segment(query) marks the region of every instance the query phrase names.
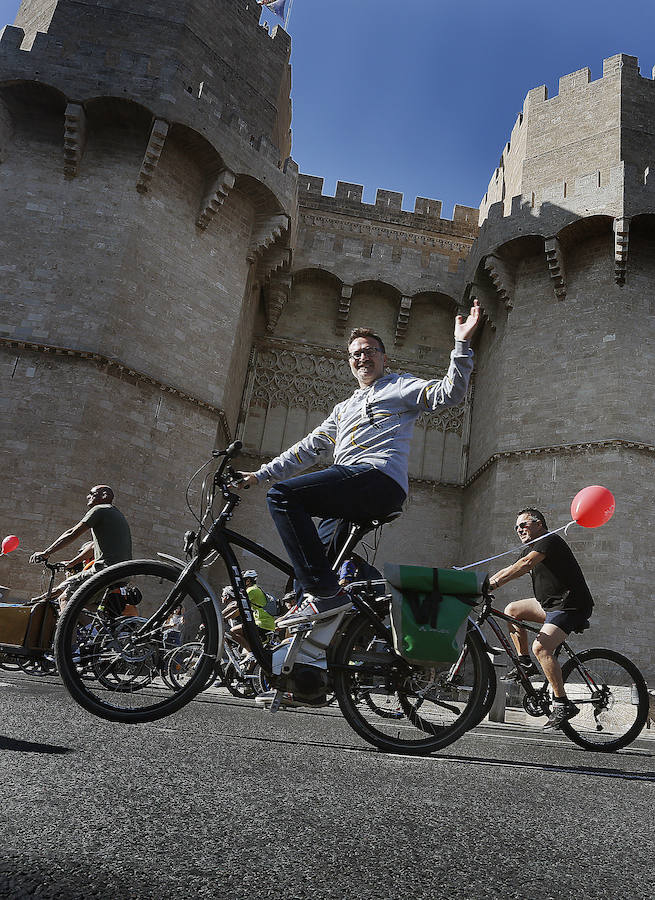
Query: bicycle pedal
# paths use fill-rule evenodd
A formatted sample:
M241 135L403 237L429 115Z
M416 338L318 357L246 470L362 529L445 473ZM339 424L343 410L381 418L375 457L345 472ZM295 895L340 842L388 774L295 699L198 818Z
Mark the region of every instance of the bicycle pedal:
M316 623L312 622L308 622L289 626L288 630L288 634L293 635L307 633L311 631Z

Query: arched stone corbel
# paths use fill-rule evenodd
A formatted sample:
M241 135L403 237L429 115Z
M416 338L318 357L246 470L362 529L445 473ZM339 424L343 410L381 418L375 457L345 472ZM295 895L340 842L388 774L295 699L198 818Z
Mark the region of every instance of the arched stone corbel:
M65 109L64 136L64 174L68 177L74 177L78 174L80 162L83 155L86 143L86 114L83 106L78 103L69 103Z
M254 225L250 242L248 258L254 258L261 252L269 247L279 239L289 229L290 221L289 217L285 213L272 216L258 216Z
M497 326L494 317L494 313L492 307L493 301L489 301L489 290L485 291L482 287L474 282L470 287L468 299L464 301L466 306L471 306L474 300L478 300L484 315L484 319L492 330L495 331Z
M566 298L567 288L565 271L563 257L559 240L555 237L546 239L544 246L545 254L550 276L553 283L554 291L557 299L562 300Z
M493 253L485 257L484 266L489 276L495 287L498 296L508 310L513 309L513 300L514 278L509 268L503 259Z
M274 332L285 304L288 300L290 293L292 279L291 274L287 273L277 273L273 275L264 290L264 296L266 320L266 331L270 333Z
M160 119L156 119L152 126L150 138L146 149L136 185L136 189L141 193L146 193L149 189L150 184L162 153L165 142L169 129L169 124L164 120Z
M630 219L622 217L614 219L614 238L615 280L617 284L621 285L625 284L628 256L629 234L629 227Z
M337 316L335 331L336 335L341 336L345 334L346 327L349 316L353 290L353 286L348 284L343 284L341 290L338 303Z
M206 229L234 186L236 178L235 173L229 169L226 168L220 171L203 201L196 222L197 227L203 230Z
M412 302L412 298L406 296L401 297L396 324L394 340L394 346L400 346L404 341L408 326L410 315Z

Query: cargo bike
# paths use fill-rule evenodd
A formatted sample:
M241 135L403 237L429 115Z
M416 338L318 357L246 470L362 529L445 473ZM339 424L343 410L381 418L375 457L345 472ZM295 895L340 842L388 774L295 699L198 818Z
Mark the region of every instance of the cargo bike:
M56 573L64 570L63 564L51 564L46 561L43 568L49 572L49 586L45 597L37 602L0 602L0 667L8 670L19 669L34 675L42 675L54 673L53 641L59 610L58 602L51 596Z

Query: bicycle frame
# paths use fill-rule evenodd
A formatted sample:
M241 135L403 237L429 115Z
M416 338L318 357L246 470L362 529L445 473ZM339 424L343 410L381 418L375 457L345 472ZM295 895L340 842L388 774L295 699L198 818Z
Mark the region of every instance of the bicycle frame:
M224 475L230 456L229 449L213 478L213 489L219 488L225 500L222 510L203 536L193 534L192 543L195 547L195 553L186 565L181 561L167 555L163 556L183 569L164 603L141 627L135 635L136 643L142 637L145 641L152 627L161 625L170 612L175 608L189 581L199 580L207 594L207 599L214 604L217 614L221 616L220 605L215 595L201 574L201 570L212 553L217 553L225 564L241 616L245 636L258 663L268 675L272 669L272 651L264 647L256 625L239 562L232 546L239 547L273 566L290 578L294 577L294 571L289 562L247 537L229 529L227 525L242 498L228 487ZM353 525L348 538L334 564L335 570L368 530L364 525ZM367 615L380 635L388 638L388 632L365 600L354 591L352 600L357 609ZM217 651L219 659L222 652L222 646Z
M537 635L541 630L541 625L517 619L491 607L491 597L486 597L481 612L473 623L481 632L481 626L486 622L492 630L517 669L521 685L529 697L538 698L544 688L537 690L522 671L519 665L519 655L511 639L503 630L497 620L500 619L510 624L523 628ZM601 690L590 673L581 661L567 640L563 640L555 652L555 657L563 650L567 653L569 658L574 660L577 668L591 690L597 692ZM544 674L544 678L547 687L548 682ZM582 700L578 702L592 702L592 700L587 701Z

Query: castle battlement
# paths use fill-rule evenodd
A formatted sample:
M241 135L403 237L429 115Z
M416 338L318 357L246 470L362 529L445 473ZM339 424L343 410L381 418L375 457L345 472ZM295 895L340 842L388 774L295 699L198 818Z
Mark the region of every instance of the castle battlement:
M300 173L298 177L298 192L300 206L317 207L337 213L394 222L399 224L426 229L442 230L445 223L451 226L458 226L473 232L477 231L478 209L455 204L452 220L442 217L442 201L421 197L416 197L413 211L402 210L404 193L381 189L377 189L375 203L371 204L362 201L364 186L359 184L337 181L335 195L324 194L324 178Z
M612 184L612 173L623 161L646 171L652 162L651 138L646 122L648 109L655 117L655 80L641 76L637 58L622 53L603 60L603 77L593 80L589 68L582 68L559 78L559 93L549 98L547 86L542 85L529 91L481 203L480 222L498 214L496 205L501 204L504 215L512 215L516 197L537 211L544 202L556 202L583 215L596 214L586 201L589 192L593 192L592 205L597 208L608 200L610 208L621 202L621 196L609 198L613 188L620 190L620 185ZM608 208L608 214L622 215L624 211L613 212Z

